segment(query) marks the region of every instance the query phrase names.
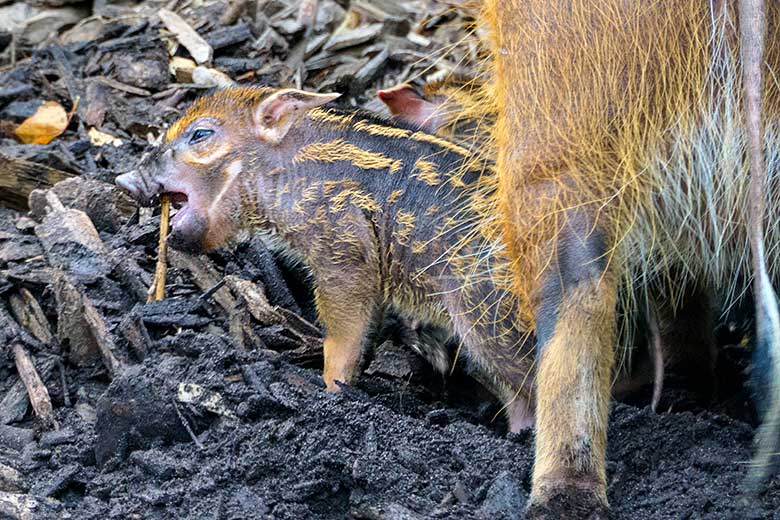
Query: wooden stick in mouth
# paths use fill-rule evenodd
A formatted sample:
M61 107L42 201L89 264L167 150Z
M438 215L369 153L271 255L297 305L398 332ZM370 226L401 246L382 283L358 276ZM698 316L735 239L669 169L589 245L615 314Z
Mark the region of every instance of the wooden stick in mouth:
M167 236L169 232L169 227L170 205L171 200L168 194L161 195L161 211L158 255L153 282L149 290L147 302L158 301L164 298L167 268Z

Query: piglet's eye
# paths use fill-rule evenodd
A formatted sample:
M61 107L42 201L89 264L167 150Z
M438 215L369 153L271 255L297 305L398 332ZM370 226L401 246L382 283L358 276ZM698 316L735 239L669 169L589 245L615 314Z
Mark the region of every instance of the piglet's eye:
M215 131L208 129L196 129L192 134L190 139L189 144L195 144L204 140L211 136Z

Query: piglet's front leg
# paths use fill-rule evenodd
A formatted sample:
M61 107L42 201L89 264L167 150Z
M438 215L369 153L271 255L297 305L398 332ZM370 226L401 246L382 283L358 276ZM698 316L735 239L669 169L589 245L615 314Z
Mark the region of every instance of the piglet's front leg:
M323 346L324 350L324 365L323 378L328 392L339 392L340 388L336 382L351 384L356 376L362 352L362 346L365 336L364 332L347 335L341 335L337 337L329 335L325 338Z
M330 266L327 273L322 273L323 269L319 268L315 270L317 281L315 299L320 319L325 328L326 334L324 342L324 366L323 377L328 391L335 392L340 391L337 381L348 384L352 383L358 373L363 347L367 333L373 321L378 298L378 291L375 282L376 278L364 269L341 266Z

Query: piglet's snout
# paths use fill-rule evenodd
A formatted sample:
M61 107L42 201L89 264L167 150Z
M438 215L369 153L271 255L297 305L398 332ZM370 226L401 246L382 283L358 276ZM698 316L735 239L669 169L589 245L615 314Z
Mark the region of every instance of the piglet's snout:
M132 171L127 173L117 176L115 180L116 185L122 189L138 202L143 205L151 205L156 195L160 192L161 188L160 184L154 181L147 179L137 171Z
M137 179L137 174L134 172L130 172L120 175L115 178L115 184L120 188L130 195L131 197L135 198L139 198L139 190L136 185Z

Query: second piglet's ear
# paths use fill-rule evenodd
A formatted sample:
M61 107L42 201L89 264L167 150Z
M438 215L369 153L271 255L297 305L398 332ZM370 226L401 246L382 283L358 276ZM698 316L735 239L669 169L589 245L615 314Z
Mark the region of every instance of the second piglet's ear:
M308 110L325 104L341 96L337 93L320 94L294 89L284 89L271 94L258 105L253 115L254 125L259 137L274 144L279 143L284 137L292 126L303 117Z
M393 116L403 121L410 123L427 132L436 132L442 125L444 121L441 112L441 107L426 100L407 83L403 83L393 87L378 91L377 94L381 101L386 105Z

